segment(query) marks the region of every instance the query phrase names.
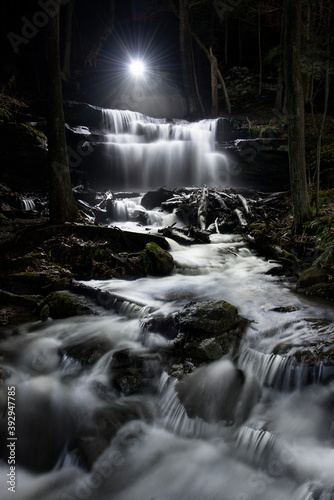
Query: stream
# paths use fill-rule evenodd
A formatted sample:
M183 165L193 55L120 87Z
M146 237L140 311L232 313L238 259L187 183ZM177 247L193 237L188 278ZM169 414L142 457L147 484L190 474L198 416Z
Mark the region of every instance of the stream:
M1 432L0 493L2 500L12 499L8 459L10 451L5 418L8 387L15 387L16 441L15 498L22 500L76 500L334 500L334 369L319 362L312 369L274 352L277 345L313 345L320 339L328 339L328 348L332 347L334 331L334 312L332 303L309 298L294 292L289 280L272 272L279 264L265 259L251 251L241 235L216 233L210 235L210 243L187 246L168 240L176 266L171 276L125 280L87 281L86 285L111 292L124 299L123 305L116 310L97 309L97 315L41 322L16 327L0 339L1 369L11 371L11 376L0 387ZM208 300L224 300L238 307L239 313L248 322L237 356L226 355L194 370L189 360L189 372L179 379L162 368L160 353L167 349L170 340L160 332L147 331L143 326L148 315L166 316L177 311L190 301ZM172 215L158 210L148 211L148 227L142 227L127 221L128 213L140 203L140 199L119 199L114 224L122 228L155 232L168 224L182 224ZM115 385L119 371L118 361L124 352L131 352L136 363L141 363L146 380L145 387L127 394ZM67 354L69 347L94 341L104 349L95 362L85 365ZM201 181L196 165L195 181Z

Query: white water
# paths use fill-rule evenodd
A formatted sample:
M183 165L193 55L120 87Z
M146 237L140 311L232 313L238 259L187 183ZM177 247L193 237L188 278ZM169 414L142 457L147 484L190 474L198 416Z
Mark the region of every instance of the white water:
M97 308L98 315L30 324L0 334L0 378L8 369L12 374L0 387L0 499L7 500L14 497L8 489L7 387L15 387L16 446L15 499L25 500L334 500L334 494L334 381L330 379L329 367L317 363L311 378L305 379L305 367L273 352L278 343L313 345L322 339L333 339L333 304L319 303L293 293L286 281L265 273L277 265L252 254L240 235L211 235L211 244L184 247L169 241L177 267L171 276L160 278L149 277L132 281L117 280L89 281L88 285L112 292L125 299L114 312ZM185 178L186 184L213 181L209 164L214 155L214 121L195 124L169 124L128 112L104 112L105 131L111 154L119 154L122 179L127 178L126 188L151 185L152 180L170 182L172 188ZM237 306L240 314L249 321L237 359L228 356L201 367L179 380L160 369L170 342L159 333L142 331L142 321L149 312L162 316L173 313L191 300L200 301L223 299ZM138 230L147 230L135 225L136 212L143 211L148 224L155 227L180 223L175 214L144 210L138 198L115 201L113 223ZM141 375L145 380L145 391L127 395L119 390L119 357L125 356L124 351L132 353L134 365L143 366ZM272 310L287 305L296 307L292 312L282 313ZM172 373L180 373L182 367L175 365ZM129 364L127 376L134 377ZM89 364L80 363L81 355ZM111 176L116 173L111 164Z
M317 335L316 319L328 320L328 330L334 317L332 307L317 308L312 302L295 295L278 279L264 273L274 265L252 254L238 235L213 235L211 245L197 245L185 248L171 241L172 252L178 267L172 276L161 278L150 277L133 281L114 280L87 284L119 294L128 300L141 303L161 314L173 313L189 300L224 299L238 306L240 314L252 321L248 326L238 363L226 358L202 367L179 382L165 373L157 374L148 394L121 395L113 386L113 354L123 349L130 349L142 357L168 347L168 341L157 333L146 334L144 347L140 324L143 313L133 308L96 317L81 317L22 327L19 334L1 340L2 366L13 371L13 375L1 388L2 412L5 404L7 385L16 387L17 397L16 408L18 447L23 465L17 467L16 498L21 500L46 499L145 500L149 499L170 500L312 500L333 498L334 436L333 410L334 381L325 386L317 384L304 387L302 383L287 392L277 391L271 382L275 375L286 376L286 371L278 372L283 362L281 357L270 354L276 342L297 340L301 334L306 342ZM85 342L102 344L104 355L94 364L85 367L63 353L70 347ZM90 472L83 470L80 447L100 447L103 428L96 416L99 411L110 414L107 426L111 430L103 452L95 461ZM12 498L6 487L7 462L1 463L1 499ZM299 306L299 310L285 314L270 311L275 307L287 304ZM43 464L52 468L51 472L30 472L29 466L36 470L43 469ZM76 435L84 436L79 444L74 441ZM153 360L150 365L154 372L157 366Z
M104 140L107 144L110 157L110 178L115 189L126 186L130 189L145 191L163 186L169 188L173 188L188 185L200 186L204 185L215 186L226 186L226 179L229 175L229 164L225 155L215 151L216 133L218 120L204 120L193 123L178 121L171 123L164 120L147 117L139 113L129 111L109 110L102 110L102 128L105 134Z

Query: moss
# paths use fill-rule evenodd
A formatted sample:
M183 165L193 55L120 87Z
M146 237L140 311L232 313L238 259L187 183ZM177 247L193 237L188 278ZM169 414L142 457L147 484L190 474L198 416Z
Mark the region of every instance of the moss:
M93 312L92 308L89 305L83 298L75 295L67 291L55 291L48 295L44 301L40 305L42 312L46 303L49 307L49 313L52 318L57 319L86 314L92 314Z
M0 299L3 304L11 304L26 308L32 311L36 307L41 298L40 296L28 295L20 295L1 290L0 291Z
M163 249L155 243L152 242L147 244L143 252L140 253L140 258L144 269L147 274L151 274L157 276L162 276L171 273L174 268L174 262L173 258L170 253Z
M301 273L301 274L298 281L297 286L298 289L303 288L308 288L308 287L322 283L326 283L328 278L327 277L327 273L321 268L316 266L312 266Z

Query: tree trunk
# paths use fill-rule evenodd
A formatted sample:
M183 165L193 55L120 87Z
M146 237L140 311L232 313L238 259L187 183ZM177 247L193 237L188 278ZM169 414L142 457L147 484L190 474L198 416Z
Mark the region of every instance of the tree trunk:
M220 83L222 87L226 103L227 110L230 115L231 113L231 106L225 82L220 71L218 67L217 68L217 76ZM211 58L209 50L207 49L203 43L195 33L195 32L191 30L190 32L192 37L193 37L206 56L210 62L211 64ZM173 0L169 0L169 4L172 11L180 20L180 15L176 8L174 3Z
M179 0L179 29L180 49L181 67L182 77L186 100L188 112L191 113L197 112L198 109L196 96L193 79L194 70L192 61L191 35L189 5L189 0Z
M322 141L328 108L329 95L330 85L330 55L331 57L330 48L330 24L331 12L330 3L328 3L327 33L326 46L326 50L327 56L326 60L325 81L324 109L321 123L317 141L317 151L316 174L316 214L319 215L319 202L320 180L320 176L321 154Z
M293 207L294 221L294 228L297 233L301 232L303 223L310 217L310 212L306 173L305 148L305 129L304 102L302 78L300 63L301 29L301 22L302 0L295 0L292 2L286 2L284 22L285 22L284 53L284 58L285 78L287 94L287 109L289 121L288 130L288 142L290 177L290 183Z
M48 157L50 192L50 221L55 224L62 223L66 221L72 221L77 217L78 213L72 190L71 183L66 142L61 81L59 46L59 5L57 5L58 14L54 16L50 16L46 29L46 55L47 89L48 117Z
M218 116L219 110L218 94L217 75L217 68L218 70L217 60L212 51L212 49L210 46L210 52L211 74L211 82L212 104L212 115L214 118Z
M227 67L228 61L228 49L229 31L228 19L228 15L226 12L224 22L225 20L225 30L224 49L224 62Z
M259 64L259 88L258 95L262 95L262 82L263 74L262 76L263 71L262 64L262 52L261 31L261 4L259 4L258 7L258 44Z
M71 72L71 58L72 36L72 23L75 1L76 0L70 0L70 3L67 5L66 14L65 41L64 57L63 62L63 77L66 79L70 78Z
M222 87L226 103L227 110L230 115L231 113L231 106L225 82L220 71L218 67L217 68L217 76L220 83ZM202 42L194 32L192 31L191 33L193 37L197 43L203 51L210 62L211 62L211 58L210 53Z
M280 43L280 47L278 67L278 74L277 87L275 101L275 109L282 113L283 110L283 103L284 87L285 89L284 82L284 74L283 76L284 70L283 64L284 32L284 11L285 9L283 1L283 6L281 12L281 20Z

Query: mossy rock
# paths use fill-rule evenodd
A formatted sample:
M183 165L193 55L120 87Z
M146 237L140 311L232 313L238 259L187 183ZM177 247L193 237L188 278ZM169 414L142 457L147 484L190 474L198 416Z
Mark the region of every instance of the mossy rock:
M51 269L50 273L29 271L18 273L12 274L10 277L12 281L16 283L18 287L20 286L27 293L40 293L46 295L46 293L50 293L51 291L62 290L68 287L70 277L62 276L58 273L53 273Z
M140 256L145 272L154 276L164 276L169 274L173 271L174 267L174 260L170 253L163 249L155 243L151 242L147 243L143 252L141 252Z
M313 266L303 271L299 277L297 284L297 289L302 289L306 288L322 283L327 283L328 279L328 276L325 270L317 266Z
M218 336L237 327L239 323L238 309L231 304L225 301L212 301L208 300L203 302L191 302L185 306L177 315L177 320L180 330L197 337L210 338L214 336Z
M334 299L334 283L319 283L309 286L310 287L298 288L299 293L300 292L305 293L308 295L313 295L318 297L322 297L333 301Z
M46 303L49 307L49 315L54 319L68 318L67 317L83 315L90 314L94 314L93 310L89 303L82 297L75 295L70 292L66 291L55 291L48 295L40 305L41 311Z
M9 305L14 305L26 308L29 310L33 310L37 305L41 299L41 297L37 295L25 295L15 294L4 290L0 290L0 299L1 303L6 305L11 304Z

